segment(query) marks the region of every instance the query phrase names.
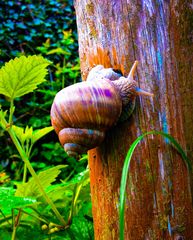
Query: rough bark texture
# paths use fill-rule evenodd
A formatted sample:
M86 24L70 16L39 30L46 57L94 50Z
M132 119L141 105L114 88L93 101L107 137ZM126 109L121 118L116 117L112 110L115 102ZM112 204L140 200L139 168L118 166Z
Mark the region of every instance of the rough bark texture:
M143 97L138 99L136 108L132 116L128 121L119 124L109 132L103 144L99 147L89 151L89 160L95 234L95 240L117 240L119 231L118 220L119 191L122 168L126 153L132 141L142 133L153 129L165 131L175 137L185 150L193 162L193 105L192 35L191 31L193 20L191 1L136 0L132 1L124 0L76 0L75 5L79 38L79 48L82 76L85 80L90 69L97 64L102 64L106 67L112 67L120 70L126 75L135 60L140 60L136 76L136 80L142 88L155 94L154 99ZM178 239L183 236L186 240L193 239L193 213L191 193L191 178L188 174L186 167L178 153L170 146L166 140L156 136L150 136L139 145L133 156L127 190L125 220L125 239L131 240Z

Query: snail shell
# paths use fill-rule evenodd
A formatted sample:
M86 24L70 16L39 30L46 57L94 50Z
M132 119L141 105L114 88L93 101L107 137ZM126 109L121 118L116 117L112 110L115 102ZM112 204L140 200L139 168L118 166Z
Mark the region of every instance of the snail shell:
M70 156L82 153L99 145L104 139L106 130L115 124L119 118L122 108L122 100L117 90L111 81L107 79L103 79L102 81L97 81L81 82L63 89L56 96L51 109L51 117L52 123L59 137L59 139L65 150Z
M75 157L80 154L99 145L104 140L106 131L117 123L122 112L123 107L130 104L132 108L138 91L136 82L129 75L129 79L124 77L120 77L120 74L115 72L111 69L105 69L103 66L99 65L93 68L89 74L86 82L77 83L61 90L55 97L51 110L51 121L54 128L59 137L60 141L68 155ZM133 73L137 64L136 62L133 71Z

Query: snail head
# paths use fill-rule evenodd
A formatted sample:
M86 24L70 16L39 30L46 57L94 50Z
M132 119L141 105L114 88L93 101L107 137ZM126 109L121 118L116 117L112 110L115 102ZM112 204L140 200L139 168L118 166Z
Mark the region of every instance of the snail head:
M139 95L143 95L153 97L153 94L146 91L138 87L137 82L133 79L136 68L138 64L138 61L135 61L129 73L128 77L120 77L118 80L114 81L113 82L113 83L118 90L119 90L123 105L124 106L126 106L129 102L134 101L136 96Z

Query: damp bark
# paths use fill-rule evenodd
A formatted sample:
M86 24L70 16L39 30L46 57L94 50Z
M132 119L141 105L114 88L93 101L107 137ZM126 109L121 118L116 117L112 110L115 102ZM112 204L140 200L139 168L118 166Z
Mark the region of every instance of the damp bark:
M130 145L140 134L152 130L160 130L170 134L180 143L190 159L193 160L193 84L192 77L193 73L192 62L192 38L193 18L191 1L136 0L132 1L124 0L97 0L93 1L87 0L76 0L75 5L77 20L79 43L79 51L82 75L84 81L92 67L99 64L120 70L126 76L135 60L140 61L135 79L141 88L154 93L154 98L138 98L135 111L128 121L119 124L108 132L105 141L97 148L89 151L89 161L95 237L96 240L118 239L119 229L118 214L120 181L124 159ZM192 180L180 156L169 144L166 140L156 136L151 136L142 141L136 150L132 159L127 188L125 218L125 239L130 240L153 239L178 239L182 236L186 239L193 239L193 215L191 185Z

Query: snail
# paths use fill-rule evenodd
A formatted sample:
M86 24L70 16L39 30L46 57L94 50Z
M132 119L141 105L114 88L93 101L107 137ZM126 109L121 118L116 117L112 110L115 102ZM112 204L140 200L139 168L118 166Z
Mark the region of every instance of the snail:
M136 60L128 76L124 78L121 74L114 71L110 68L105 68L101 65L98 65L91 70L87 78L87 81L74 84L63 89L57 93L51 108L51 123L59 137L60 142L69 156L77 157L79 155L86 152L89 150L98 146L102 143L105 137L105 132L112 127L115 126L119 119L124 108L129 108L131 114L135 105L135 99L137 95L144 95L153 96L153 94L147 92L137 87L137 83L132 79L138 62Z

